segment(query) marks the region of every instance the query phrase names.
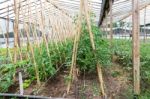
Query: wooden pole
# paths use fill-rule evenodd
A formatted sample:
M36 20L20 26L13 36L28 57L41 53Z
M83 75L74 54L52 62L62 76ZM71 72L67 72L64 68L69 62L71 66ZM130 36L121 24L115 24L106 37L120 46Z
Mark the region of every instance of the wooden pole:
M79 16L77 22L77 27L78 25L77 30L77 32L75 36L73 48L72 58L71 67L69 75L69 77L73 78L71 79L72 80L68 82L67 91L67 95L69 93L71 85L71 83L74 79L77 80L76 75L75 68L76 70L76 65L77 53L79 41L80 39L81 31L82 25L81 27L82 14L83 6L83 2L84 1L80 0L80 11Z
M125 36L124 34L126 40L127 28L126 23L125 25L125 34L124 32Z
M23 73L19 72L19 83L20 95L23 95L24 92L23 87L23 83L22 74Z
M110 0L109 4L110 6L110 49L114 48L113 47L113 42L112 44L113 40L113 28L112 30L113 26L113 22L112 9L112 0ZM111 54L112 63L114 59L113 58L113 51Z
M6 42L7 52L7 59L9 55L9 7L8 5L8 9L7 22L7 28L6 26L7 32L6 36L7 40ZM8 62L7 61L7 63L8 63Z
M107 31L109 31L108 28L108 19L106 17L106 32L107 30L106 38L108 38L108 36L109 32Z
M88 11L88 7L87 4L88 6L87 0L83 1L84 3L83 2L84 6L85 14L87 22L88 29L89 31L90 39L93 51L94 55L95 58L96 56L96 49L94 41L94 36L92 32L92 30L90 18ZM104 84L102 72L101 67L102 67L98 61L97 59L97 64L96 68L97 66L98 78L100 83L100 87L101 91L103 97L106 98L106 94L104 88Z
M134 89L134 95L139 95L140 93L140 48L139 33L139 0L132 0L132 12L133 10L132 15L132 25L133 23L132 30L132 35L133 41L132 39L133 44L132 48L133 54L132 52L133 56L133 75L134 81L133 85Z
M14 9L15 15L14 28L14 63L16 63L17 59L17 50L18 36L18 25L19 21L18 23L19 16L18 18L17 4L17 0L14 0Z
M146 7L145 5L144 16L144 43L146 40Z

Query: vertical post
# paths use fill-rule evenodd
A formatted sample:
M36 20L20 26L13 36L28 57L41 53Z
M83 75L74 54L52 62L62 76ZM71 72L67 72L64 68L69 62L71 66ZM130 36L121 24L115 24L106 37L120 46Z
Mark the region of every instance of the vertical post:
M7 51L7 57L8 59L9 49L9 7L8 5L8 9L7 22L7 29L6 27L7 31L6 37L7 39L6 43ZM7 62L8 64L8 61Z
M17 0L14 0L14 9L15 15L14 28L14 63L16 63L17 59L17 51L18 37L18 18L19 20L18 15L19 14L17 10Z
M106 17L106 38L108 38L108 33L109 35L108 28L108 19Z
M108 29L107 22L107 17L105 20L105 29L106 37L107 39L108 32L107 27ZM107 14L107 13L108 12L104 13Z
M24 90L23 89L23 83L22 74L23 73L19 72L19 83L20 95L23 95Z
M113 28L112 30L113 26L113 22L112 11L112 0L110 0L109 4L110 6L110 48L111 50L113 46L112 42L113 38ZM112 63L113 61L113 53L112 51L111 55Z
M125 33L124 37L125 35L125 40L126 38L126 33L127 35L126 31L127 33L127 27L126 20L124 24L125 30L124 35Z
M132 0L132 12L133 10L132 15L132 26L133 24L132 29L132 33L133 41L132 39L133 44L132 49L133 53L132 57L133 55L133 75L134 81L133 85L134 89L134 95L139 95L140 93L140 49L139 34L139 3L138 5L139 1L140 0Z
M145 5L144 16L144 43L146 40L146 7Z

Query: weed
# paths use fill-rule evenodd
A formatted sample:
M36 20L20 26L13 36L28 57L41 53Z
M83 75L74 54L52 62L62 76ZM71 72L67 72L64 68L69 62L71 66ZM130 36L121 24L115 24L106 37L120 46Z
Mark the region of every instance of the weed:
M120 72L118 71L114 71L111 73L112 77L116 77L120 75Z

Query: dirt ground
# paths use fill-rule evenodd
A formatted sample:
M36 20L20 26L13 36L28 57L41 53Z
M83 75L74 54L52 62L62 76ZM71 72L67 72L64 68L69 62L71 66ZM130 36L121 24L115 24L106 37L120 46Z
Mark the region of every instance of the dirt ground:
M58 73L55 78L48 80L46 84L44 83L41 84L44 86L40 87L37 87L34 81L30 87L24 90L24 94L27 95L34 95L52 97L65 97L71 99L102 99L101 95L100 94L99 83L97 78L98 78L96 73L94 74L89 74L85 73L85 75L80 75L80 77L78 77L78 81L76 83L72 83L71 89L69 95L67 95L65 94L67 86L66 82L64 79L68 74L68 72L66 71L62 71ZM129 73L128 73L122 69L122 67L116 64L115 65L110 67L106 67L106 68L101 70L103 70L103 75L104 79L105 89L107 96L107 98L105 99L128 99L124 93L128 90L128 86L131 82L128 80L129 76ZM15 88L15 90L13 89L12 93L16 92L17 94L18 92L18 88ZM39 89L41 90L36 90Z

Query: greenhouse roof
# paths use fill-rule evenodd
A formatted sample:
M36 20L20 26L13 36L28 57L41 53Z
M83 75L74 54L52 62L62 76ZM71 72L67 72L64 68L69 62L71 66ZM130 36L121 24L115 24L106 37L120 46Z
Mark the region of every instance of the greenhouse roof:
M14 1L18 2L17 8L19 8L20 9L19 14L19 20L21 21L25 20L26 22L29 16L31 20L36 20L41 17L40 16L38 13L44 13L45 16L50 15L54 15L56 16L60 14L58 13L63 13L67 15L67 16L71 18L76 15L77 15L79 11L80 1L81 0L1 0L0 3L0 18L4 19L8 19L6 18L9 17L9 19L13 21L15 18L14 7L15 9ZM122 20L129 22L131 22L132 6L132 0L114 0L113 5L112 16L113 14L113 22L116 22ZM95 13L96 17L95 21L97 22L102 19L100 19L101 14L106 12L109 8L110 7L101 10L101 9L103 6L102 0L88 0L91 11ZM141 18L140 19L140 24L143 25L144 14L145 10L144 11L145 6L147 8L146 13L147 16L150 14L149 12L150 8L150 0L139 0L139 9L141 10L140 13ZM110 18L110 14L108 13L107 17L105 17L103 23L104 21L108 23L109 23ZM147 17L146 18L146 23L150 23L150 19ZM109 3L110 0L103 0L104 2ZM30 16L29 14L30 12Z

